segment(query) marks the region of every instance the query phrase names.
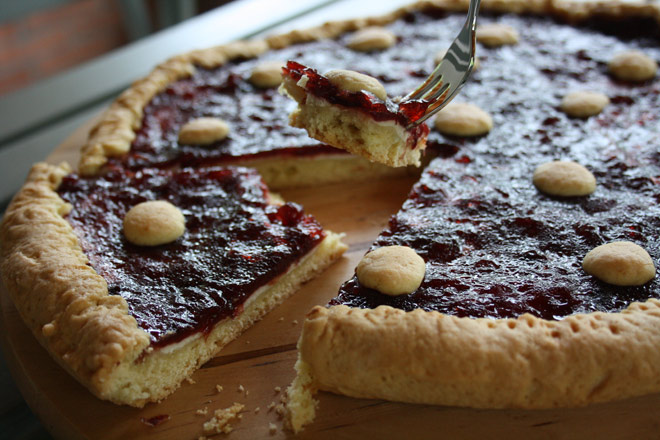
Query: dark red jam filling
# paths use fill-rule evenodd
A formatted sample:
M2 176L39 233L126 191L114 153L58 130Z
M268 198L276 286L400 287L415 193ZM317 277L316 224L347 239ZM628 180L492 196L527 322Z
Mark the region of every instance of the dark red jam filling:
M409 296L389 297L361 286L355 277L344 284L332 303L371 308L384 304L407 310L422 308L458 316L504 318L529 313L547 319L559 319L570 314L595 311L620 311L632 302L660 296L660 285L656 279L640 287L618 287L603 283L581 270L583 255L598 245L617 240L633 241L647 250L656 263L660 257L660 78L637 85L612 79L607 73L607 62L616 52L637 48L660 62L660 48L657 29L635 21L591 21L581 29L540 18L505 15L498 17L480 16L480 24L496 21L514 26L521 35L518 45L495 48L477 47L481 65L461 93L459 100L475 103L493 116L494 126L489 134L475 139L444 136L432 130L428 143L443 147L441 157L434 160L401 209L375 243L374 247L396 244L413 247L427 262L427 273L421 287ZM427 16L415 14L391 27L400 36L399 53L408 70L425 74L431 67L428 61L411 62L413 54L428 54L447 45L465 17L450 15L440 25ZM533 186L531 177L536 165L558 159L575 161L588 167L597 178L597 189L591 196L571 198L546 197ZM601 114L585 120L570 118L558 108L562 97L568 92L583 89L601 91L612 100ZM369 74L396 75L398 65L379 62L384 67Z
M352 92L341 89L334 84L326 77L320 74L315 70L294 61L288 61L283 73L297 83L305 75L308 79L304 87L307 92L326 101L331 104L362 111L378 122L393 121L405 127L421 118L425 114L430 102L417 100L396 103L389 99L383 101L371 94L360 92ZM428 126L422 125L413 128L410 132L414 139L426 136L429 131Z
M73 208L67 218L78 236L92 267L107 281L109 293L126 299L131 315L135 317L140 327L150 334L153 346L159 347L181 340L194 333L209 331L220 320L234 316L241 312L244 303L255 290L274 281L322 240L324 233L320 225L310 216L305 215L300 206L290 202L278 207L266 203L268 192L259 175L251 169L214 167L202 169L184 169L176 171L145 169L134 173L112 168L104 175L92 178L70 175L64 179L58 190L62 199L72 204ZM121 229L124 215L133 205L148 200L168 200L183 211L186 221L186 232L174 243L153 247L134 246L125 240Z

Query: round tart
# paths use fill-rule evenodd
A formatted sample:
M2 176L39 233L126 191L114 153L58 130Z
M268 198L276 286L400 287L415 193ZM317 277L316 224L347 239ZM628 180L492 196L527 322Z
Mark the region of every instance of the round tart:
M660 13L654 5L608 5L549 1L484 0L479 23L504 25L516 30L517 43L477 48L481 65L461 94L492 117L491 130L475 138L429 131L426 148L436 156L371 250L397 246L411 248L425 263L404 295L388 295L361 284L358 276L348 280L326 307L313 308L305 321L299 345L298 375L288 392L289 423L296 432L314 416L313 392L327 390L351 396L487 408L576 406L660 391L660 303L655 277L638 286L619 286L585 272L581 264L587 254L602 244L621 241L636 243L655 262L660 255L658 123L660 86L656 77L620 77L609 66L616 53L640 52L657 63L660 58L657 31ZM75 175L65 166L36 165L8 210L0 228L1 276L25 322L53 357L100 398L137 406L163 398L216 350L339 256L345 249L338 235L324 230L298 206L275 201L256 172L236 165L253 165L274 187L380 177L392 172L311 139L287 120L295 104L277 92L272 81L260 82L252 75L269 60L296 60L321 72L346 66L377 79L391 96L404 96L434 69L429 56L447 47L464 21L465 1L419 2L386 16L332 23L313 29L188 53L164 63L117 98L91 133ZM152 247L126 241L122 221L133 205L163 199L180 209L186 224L181 237ZM531 180L536 165L554 161L574 161L591 171L598 185L587 195L558 196L538 191ZM589 118L570 117L561 108L562 97L575 90L599 90L611 102ZM231 130L202 143L179 138L185 123L202 118L224 121ZM356 31L371 26L386 27L394 43L362 51L349 47ZM172 273L188 273L193 281L185 285ZM268 249L268 263L259 254Z

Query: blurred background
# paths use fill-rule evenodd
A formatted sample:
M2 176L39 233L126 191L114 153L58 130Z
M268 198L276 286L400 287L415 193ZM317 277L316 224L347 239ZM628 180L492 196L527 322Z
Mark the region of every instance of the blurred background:
M22 88L136 40L229 2L220 0L23 0L0 2L0 96Z

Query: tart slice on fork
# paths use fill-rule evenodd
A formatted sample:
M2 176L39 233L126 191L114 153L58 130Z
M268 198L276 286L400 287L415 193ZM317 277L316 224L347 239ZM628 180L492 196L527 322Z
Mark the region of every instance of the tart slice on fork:
M311 137L336 147L364 157L371 161L385 164L394 167L412 165L419 166L426 144L426 139L430 129L425 125L410 126L422 116L429 104L422 101L398 103L387 97L385 89L376 78L349 70L331 70L322 75L315 70L293 61L289 61L284 69L281 91L294 99L299 105L290 116L290 122L292 126L306 129Z

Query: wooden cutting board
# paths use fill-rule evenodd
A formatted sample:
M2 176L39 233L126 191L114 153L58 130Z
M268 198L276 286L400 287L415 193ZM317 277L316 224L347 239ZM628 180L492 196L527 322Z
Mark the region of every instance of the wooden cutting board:
M211 417L214 410L229 407L236 401L245 405L241 419L233 423L234 431L225 437L233 439L288 438L276 413L268 406L279 403L280 395L294 377L295 346L305 314L313 305L324 304L335 295L340 284L352 275L355 266L370 244L403 202L415 178L400 178L387 181L282 191L284 198L300 203L328 229L345 232L350 248L345 257L250 329L194 374L194 383L184 383L179 390L159 404L151 404L142 409L119 406L96 399L57 365L37 342L21 321L4 287L0 285L1 329L7 362L27 402L55 437L66 439L196 439L203 434L202 424ZM369 438L524 439L660 439L660 394L582 408L534 411L514 410L484 410L404 404L373 400L354 399L321 392L317 419L298 437L304 439ZM74 163L91 122L62 143L47 160L54 163L64 160ZM165 421L152 427L149 422L160 418ZM216 389L216 384L224 387L220 393ZM206 408L207 415L197 414Z

